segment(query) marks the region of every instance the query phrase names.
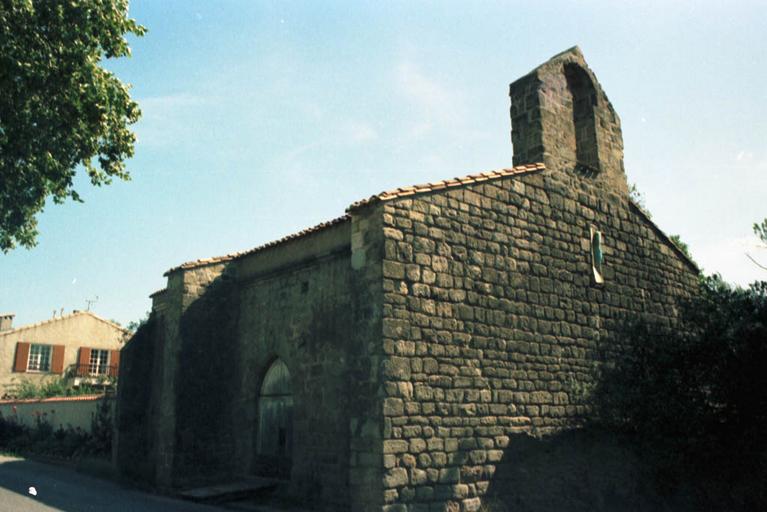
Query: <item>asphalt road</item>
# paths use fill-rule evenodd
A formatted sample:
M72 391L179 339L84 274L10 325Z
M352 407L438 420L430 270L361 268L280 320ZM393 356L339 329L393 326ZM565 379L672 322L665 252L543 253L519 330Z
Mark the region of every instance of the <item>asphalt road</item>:
M99 479L78 473L68 467L45 464L18 458L0 456L0 512L40 512L61 511L65 512L100 511L124 512L133 511L160 512L221 512L221 508L197 504L154 495L123 487L112 481ZM34 487L37 496L30 494L30 487Z

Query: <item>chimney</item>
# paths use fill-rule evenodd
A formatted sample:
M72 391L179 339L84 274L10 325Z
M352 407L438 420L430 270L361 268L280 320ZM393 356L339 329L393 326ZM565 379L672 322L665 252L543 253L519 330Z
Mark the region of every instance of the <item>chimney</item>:
M16 316L12 313L7 314L0 314L0 332L7 331L12 329L13 318Z
M620 121L595 76L586 63L580 49L576 46L557 55L510 85L513 158L514 165L544 162L550 171L574 171L597 186L611 189L616 192L629 195L623 163L623 144Z

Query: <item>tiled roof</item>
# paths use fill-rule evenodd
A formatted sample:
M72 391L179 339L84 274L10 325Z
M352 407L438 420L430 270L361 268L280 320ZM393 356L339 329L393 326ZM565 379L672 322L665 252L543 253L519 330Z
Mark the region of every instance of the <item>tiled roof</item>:
M95 395L87 395L63 397L53 397L41 399L36 398L28 399L4 399L0 400L0 404L4 405L9 404L39 403L63 402L76 401L89 401L98 400L104 397L103 393Z
M350 211L373 203L406 197L418 194L433 192L496 179L510 176L530 173L545 170L544 163L536 163L523 165L491 171L425 184L399 188L387 191L353 203L346 211Z
M73 313L30 324L24 325L0 332L0 336L1 336L27 329L36 327L82 315L86 315L90 316L115 328L125 332L129 332L125 328L111 321L105 319L89 311L75 311Z
M454 188L462 186L516 175L532 173L545 170L544 163L534 163L491 171L420 185L399 188L381 193L356 202L347 208L347 213L373 203ZM184 263L174 267L165 272L165 277L174 271L189 269L214 264L223 263L273 247L289 241L294 240L346 221L351 220L348 214L303 230L246 251L234 253L216 257L200 259ZM164 291L160 290L151 295L150 297Z
M291 240L297 239L305 236L344 222L350 220L350 215L345 215L337 218L314 226L261 245L249 250L211 258L200 259L188 262L172 268L165 272L165 276L177 270L194 268L207 265L226 262L244 256L256 253L268 248L276 246ZM165 290L160 290L158 293Z

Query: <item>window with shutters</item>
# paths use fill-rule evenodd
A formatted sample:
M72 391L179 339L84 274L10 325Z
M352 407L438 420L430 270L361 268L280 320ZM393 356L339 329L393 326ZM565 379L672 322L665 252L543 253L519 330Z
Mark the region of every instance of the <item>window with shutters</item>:
M109 350L91 349L90 354L88 372L93 375L104 375L108 373L109 367L108 363L109 361Z
M51 365L51 345L31 344L30 346L27 364L27 371L38 372L49 372Z

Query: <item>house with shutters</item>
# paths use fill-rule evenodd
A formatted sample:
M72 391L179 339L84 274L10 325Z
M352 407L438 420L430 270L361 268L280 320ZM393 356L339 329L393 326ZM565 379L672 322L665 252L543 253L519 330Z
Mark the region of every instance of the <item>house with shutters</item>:
M39 384L45 381L68 375L77 381L116 377L119 364L119 354L128 332L120 326L102 318L89 311L75 311L71 314L59 316L48 320L28 325L13 327L13 314L0 314L0 397L13 397L18 387L24 380Z

